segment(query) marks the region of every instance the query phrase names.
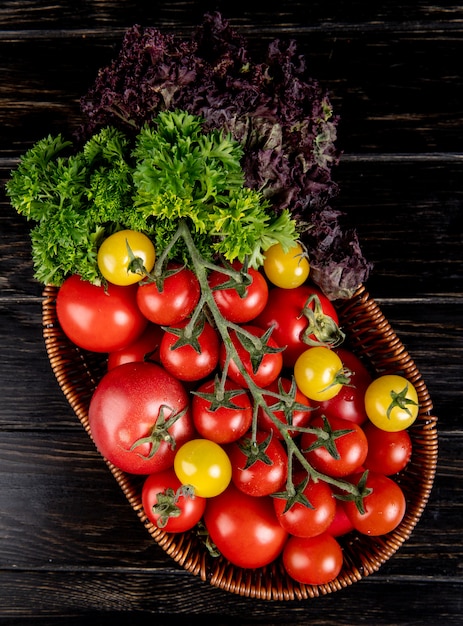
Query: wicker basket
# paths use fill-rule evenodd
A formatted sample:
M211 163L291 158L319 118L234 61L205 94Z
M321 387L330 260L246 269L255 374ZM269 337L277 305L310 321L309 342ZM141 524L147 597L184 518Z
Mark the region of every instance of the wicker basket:
M432 403L426 387L416 366L377 305L362 286L353 297L338 308L341 325L346 334L350 347L379 374L400 373L414 384L418 393L420 408L418 419L409 431L412 438L413 450L411 461L398 478L407 500L407 509L404 519L396 530L383 537L369 537L352 533L340 539L344 554L344 565L338 577L327 585L315 586L299 584L287 576L279 560L268 566L254 570L246 570L236 567L221 557L211 557L195 531L179 534L167 534L148 521L142 507L140 477L129 476L108 462L108 466L131 505L155 541L178 563L188 571L215 586L233 593L265 600L285 600L304 599L330 593L343 588L378 570L400 547L410 536L422 513L429 497L435 474L438 450L437 418L432 416ZM43 293L43 329L46 347L52 368L63 392L89 436L88 409L93 391L106 370L106 355L86 352L78 348L65 337L59 326L56 316L56 288L47 285Z

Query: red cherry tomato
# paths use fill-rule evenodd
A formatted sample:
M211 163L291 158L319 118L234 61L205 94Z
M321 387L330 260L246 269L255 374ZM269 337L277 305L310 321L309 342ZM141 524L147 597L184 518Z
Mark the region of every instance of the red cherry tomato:
M407 430L392 432L385 431L379 428L369 421L363 427L368 443L368 453L364 463L365 468L388 475L393 475L403 470L406 466L410 459L412 451L412 444L410 436Z
M192 403L192 412L195 428L201 436L221 444L230 443L241 438L251 427L253 411L251 401L245 389L227 378L224 385L224 400L221 406L216 406L215 388L216 390L215 380L210 380L202 384L195 392Z
M264 308L267 302L268 296L268 287L265 278L256 270L252 268L247 268L247 274L251 282L246 286L241 295L235 287L224 289L219 287L229 281L229 276L217 270L211 273L208 280L210 286L213 290L213 296L219 310L225 319L238 324L249 322L255 318ZM240 271L244 265L236 261L232 265L233 269Z
M262 360L256 369L253 367L250 354L238 337L236 331L232 330L230 333L231 340L237 351L238 356L245 370L257 386L265 388L278 378L282 368L283 362L281 352L269 352L264 355ZM247 387L246 379L240 371L234 360L231 358L227 374L229 378L241 385ZM243 325L241 328L257 338L261 338L265 334L264 330L253 325ZM225 344L221 344L219 365L223 369L226 359L226 351ZM272 349L279 348L271 336L266 344Z
M332 522L326 532L334 537L342 536L354 530L354 527L347 514L345 510L345 506L344 501L335 498L336 505L336 509L334 518Z
M111 370L103 376L91 399L89 409L89 422L91 434L96 446L102 455L120 469L132 474L149 474L173 466L176 449L194 436L194 429L189 408L189 397L182 383L156 364L145 362L133 362L121 365Z
M141 313L136 303L136 285L122 286L108 284L107 287L97 286L83 280L78 276L74 275L67 278L58 291L56 303L56 311L59 323L66 336L78 346L87 350L97 352L110 352L121 349L136 340L146 328L148 321Z
M331 490L328 484L320 480L316 482L307 479L301 484L306 486L301 491L302 495L306 498L307 504L296 502L285 512L288 502L288 498L273 497L275 511L280 524L292 535L302 537L312 537L320 534L326 531L331 524L334 518L336 510L336 503Z
M342 569L343 557L342 549L336 539L326 532L311 538L305 538L292 536L288 539L283 552L283 564L289 576L301 583L311 585L324 585L335 579Z
M197 381L209 376L214 370L218 363L220 346L217 331L206 321L197 338L197 344L187 344L177 347L176 345L179 340L179 335L175 333L175 329L171 328L165 332L160 347L160 360L165 369L178 379L184 381ZM187 325L187 321L185 320L175 327L180 333Z
M149 323L142 335L129 345L117 351L111 352L108 356L108 370L112 369L124 363L138 361L150 361L159 362L159 353L160 343L164 332L162 328L154 324Z
M144 511L151 522L167 532L174 533L184 532L194 527L202 518L206 504L206 499L196 495L180 482L173 469L169 469L149 475L142 486L142 502Z
M293 401L293 405L289 399L289 404L285 406L284 401L280 401L276 398L268 394L264 394L264 398L269 408L277 404L281 405L281 409L277 408L272 409L274 416L284 424L288 424L300 427L306 426L309 422L313 414L310 402L306 396L295 386ZM283 434L279 427L272 420L266 411L259 405L258 412L258 425L259 429L267 431L272 431L275 437L279 439L283 439ZM288 378L280 378L265 388L273 393L291 395L292 383ZM292 438L297 435L297 431L287 431ZM307 406L307 409L302 408Z
M232 480L237 488L249 495L256 496L264 496L280 491L286 482L288 460L286 450L280 441L272 436L271 432L257 431L256 436L256 445L252 445L252 439L250 434L227 447L227 452L232 465Z
M176 263L169 263L166 270L179 270L164 279L161 291L154 282L140 285L137 292L137 303L144 316L155 324L173 326L190 316L199 301L200 295L200 287L197 277L191 270Z
M204 517L204 521L212 541L223 556L230 562L239 567L252 569L265 566L275 560L282 550L288 535L278 522L274 510L272 500L269 496L257 497L250 496L242 492L231 483L223 493L207 501Z
M367 439L361 427L354 423L340 418L331 418L315 417L310 422L310 427L320 428L328 434L333 433L326 443L320 441L314 433L303 433L301 437L301 448L304 455L312 466L319 471L333 477L345 477L359 469L364 462L368 452L368 444ZM350 431L345 434L340 433Z

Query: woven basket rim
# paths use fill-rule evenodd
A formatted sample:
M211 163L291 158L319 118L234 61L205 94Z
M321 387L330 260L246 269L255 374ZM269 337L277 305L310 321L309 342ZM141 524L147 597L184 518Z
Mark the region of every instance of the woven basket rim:
M425 384L417 367L377 304L362 285L352 298L341 303L337 308L341 325L354 352L367 361L378 373L401 373L416 386L420 406L418 418L409 430L413 444L412 460L398 478L407 498L407 509L404 518L396 530L386 536L372 538L353 533L339 539L344 551L344 565L338 577L326 585L306 585L298 583L285 574L279 559L268 566L254 570L246 570L233 566L222 557L212 558L194 531L180 534L169 534L149 522L143 509L139 479L125 473L105 459L107 465L136 514L154 540L172 559L189 572L214 586L233 593L262 600L300 600L327 594L344 588L377 571L408 540L420 518L429 498L435 477L438 453L437 417L433 415L433 405ZM104 371L104 355L89 353L74 346L64 335L57 320L56 311L57 286L47 285L43 290L42 313L43 335L50 364L60 387L80 422L91 439L88 415L88 407L92 393Z

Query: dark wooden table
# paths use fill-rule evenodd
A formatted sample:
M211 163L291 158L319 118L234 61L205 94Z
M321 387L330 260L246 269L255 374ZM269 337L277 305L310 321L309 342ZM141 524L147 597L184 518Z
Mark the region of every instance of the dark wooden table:
M66 0L50 3L39 0L11 0L0 4L0 326L1 348L0 409L0 624L135 624L144 618L159 626L172 623L257 624L461 624L463 584L463 432L462 428L463 300L462 242L463 142L463 5L451 2L440 5L427 0L402 2L254 2L247 11L225 2L167 2ZM349 222L356 225L364 251L375 267L367 286L420 368L434 402L440 433L438 472L430 501L410 540L379 572L339 592L310 600L290 603L255 601L212 588L171 561L144 530L62 395L47 360L41 330L41 286L33 278L27 223L15 214L5 198L3 185L22 152L47 133L70 132L79 124L78 99L93 82L98 68L114 57L126 28L137 22L186 35L208 10L218 9L247 36L256 55L275 37L295 38L313 73L330 91L333 104L341 117L338 145L345 151L335 176L342 190L336 206L347 212Z

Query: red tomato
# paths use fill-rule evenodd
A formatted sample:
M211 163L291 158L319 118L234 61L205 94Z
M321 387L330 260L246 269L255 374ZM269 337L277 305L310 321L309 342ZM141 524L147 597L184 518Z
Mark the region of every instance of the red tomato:
M312 466L319 471L333 477L344 477L358 470L362 465L368 453L368 445L366 437L361 427L354 423L340 418L331 418L315 417L310 422L309 426L323 429L328 434L333 433L325 443L317 435L310 433L303 433L301 437L301 448L305 457ZM342 431L352 431L342 435ZM334 443L335 449L331 447Z
M100 453L117 467L124 471L135 474L149 474L173 466L176 449L194 436L194 430L188 403L189 397L181 382L176 379L157 364L145 362L134 362L121 365L104 374L92 397L89 408L89 423L92 437Z
M283 353L284 366L292 367L300 354L313 345L338 345L342 340L343 336L338 327L339 319L336 311L330 300L320 291L314 287L305 285L292 289L276 288L270 289L267 304L262 313L254 320L254 324L266 329L275 326L272 336L278 345L286 347Z
M238 324L249 322L262 312L267 302L268 296L268 287L265 278L256 270L252 268L248 268L247 273L251 281L245 288L242 295L234 287L225 289L219 287L229 281L229 276L217 270L211 273L208 280L210 286L213 290L213 296L219 310L225 319ZM242 263L235 261L232 265L233 269L239 271L244 267Z
M273 498L274 507L280 524L292 535L302 537L313 537L326 531L332 522L334 518L336 510L336 502L333 496L332 491L328 484L320 480L317 482L305 479L302 484L296 487L299 491L304 484L305 488L301 490L302 495L306 498L306 505L297 501L285 512L285 509L288 504L288 498Z
M179 337L173 328L166 330L160 345L160 360L165 369L181 381L198 381L210 375L217 365L219 358L219 353L220 347L218 335L215 330L209 323L205 322L197 338L197 348L190 344L183 345L176 347ZM185 320L176 326L176 330L180 333L187 325L187 321Z
M270 408L277 403L281 405L282 409L276 408L272 409L274 416L284 424L288 424L300 427L306 426L313 414L309 399L295 386L293 402L288 398L289 405L284 406L284 401L280 401L276 398L267 394L263 394L268 407ZM279 439L283 439L283 434L276 424L272 420L264 409L259 405L258 412L258 426L261 430L270 431ZM284 378L280 378L270 384L266 389L275 393L290 395L292 384L291 380ZM290 436L293 437L297 435L297 431L288 431ZM306 411L303 407L307 407Z
M286 451L282 443L268 432L258 431L256 435L256 456L252 455L254 448L250 434L227 447L227 453L232 465L232 480L237 488L251 496L262 496L272 494L282 489L286 481L288 460Z
M364 534L372 536L384 535L394 530L402 521L406 508L406 501L402 490L399 485L390 478L377 472L369 471L365 486L373 491L363 499L364 513L360 512L354 501L345 501L345 510L355 529ZM363 475L359 473L349 477L350 482L357 483Z
M142 502L145 513L150 521L167 532L173 533L184 532L194 527L202 518L206 504L205 498L195 495L179 481L173 469L168 469L149 475L142 486Z
M173 326L190 316L199 301L201 291L197 277L191 270L176 263L168 263L167 270L179 270L175 273L167 276L163 281L162 291L159 290L155 282L148 283L140 285L137 292L137 303L144 316L155 324Z
M149 323L144 332L134 342L123 348L108 355L108 370L112 369L124 363L138 361L152 361L159 362L159 349L161 340L164 333L163 329L159 326Z
M403 470L408 463L410 459L412 451L412 443L408 431L404 430L394 432L390 432L380 429L371 422L367 422L363 427L368 443L368 453L364 463L365 468L388 475L393 475Z
M239 439L248 431L251 426L253 413L252 403L245 389L227 378L224 385L224 397L222 406L216 408L215 380L210 380L202 384L194 393L192 404L192 414L195 427L198 433L204 437L220 444L230 443ZM196 394L206 394L206 397Z
M336 506L336 510L334 518L331 524L326 532L334 537L342 536L354 530L354 527L347 514L345 510L345 505L344 501L335 498Z
M66 279L58 291L56 303L56 311L59 323L66 336L79 347L95 352L110 352L121 349L136 340L146 328L148 321L141 313L136 303L136 285L122 286L108 284L106 288L102 286L97 286L82 280L76 274Z
M336 396L328 400L319 402L318 407L314 413L316 415L324 415L327 417L339 417L360 424L364 424L367 419L364 398L365 392L372 380L372 376L363 363L356 355L349 350L343 348L335 349L343 364L351 373L351 380L348 385L344 385Z
M343 560L342 550L336 539L327 533L323 533L312 538L290 537L283 551L283 564L289 576L301 583L309 585L324 585L335 579L341 571Z
M255 371L252 364L250 354L242 344L235 331L231 330L230 336L239 358L245 370L255 384L264 389L279 377L283 363L281 352L269 352L264 355L262 360ZM241 385L247 387L247 383L245 378L235 363L234 359L231 358L227 374L229 378ZM265 334L264 330L252 325L245 325L241 327L259 339ZM219 364L223 370L226 358L226 351L225 344L221 344ZM272 349L278 349L279 347L271 336L266 344Z
M204 521L212 541L223 556L230 562L239 567L246 568L255 568L262 567L272 562L281 552L288 536L276 518L271 498L266 496L258 498L245 494L239 490L231 483L224 492L213 498L208 499L204 516Z

